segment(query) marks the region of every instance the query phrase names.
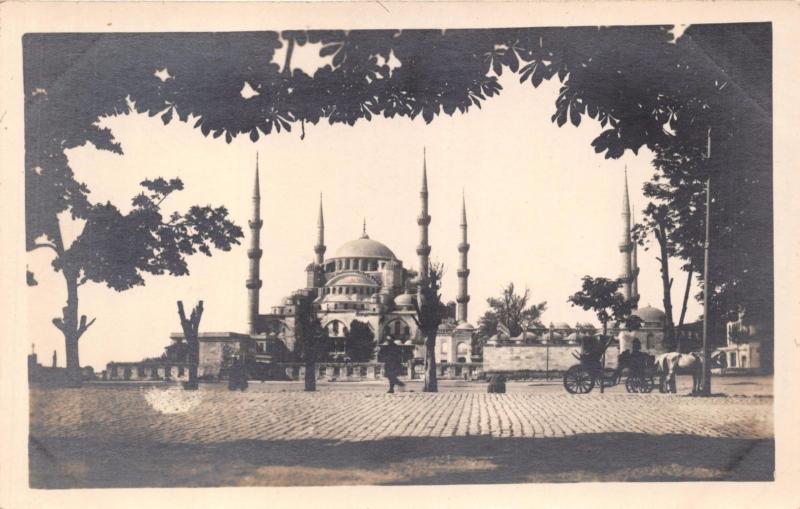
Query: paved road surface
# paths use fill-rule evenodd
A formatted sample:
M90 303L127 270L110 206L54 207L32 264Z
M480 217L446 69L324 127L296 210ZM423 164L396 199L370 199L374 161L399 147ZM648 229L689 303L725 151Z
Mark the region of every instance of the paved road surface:
M228 392L223 385L207 385L195 393L162 386L96 385L77 390L35 389L31 391L31 483L37 487L98 486L254 485L494 482L685 479L769 479L773 473L772 398L755 396L696 398L681 395L631 394L615 391L573 397L548 385L544 390L528 384L512 384L509 394L476 393L475 385L444 387L438 395L416 392L385 394L382 384L322 384L318 393L303 393L300 384L266 384L252 384L247 392Z

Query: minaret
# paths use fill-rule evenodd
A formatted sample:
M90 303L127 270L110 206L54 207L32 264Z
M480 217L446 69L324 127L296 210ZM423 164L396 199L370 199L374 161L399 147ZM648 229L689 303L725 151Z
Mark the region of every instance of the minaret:
M428 227L431 221L431 217L428 213L428 195L426 165L426 155L424 148L423 157L423 170L421 190L420 194L421 202L421 207L417 222L420 228L419 233L419 244L416 250L419 257L419 282L423 283L428 280L429 270L429 256L431 248L428 242Z
M324 265L324 253L326 252L326 248L324 240L324 220L323 213L322 194L320 194L319 208L317 226L317 243L314 247L315 256L315 263L318 265Z
M249 261L249 276L246 282L246 286L248 290L248 317L247 321L249 335L255 335L259 312L259 295L262 284L260 277L260 260L262 256L262 251L260 248L260 233L263 223L260 216L260 193L259 174L258 155L257 153L255 176L252 200L252 217L249 223L251 233L250 238L250 244L247 254Z
M639 271L637 259L637 255L638 247L637 243L633 242L633 246L631 258L631 274L632 278L631 285L631 299L638 299L639 295L638 290L638 277ZM632 211L631 216L632 220L632 224L635 224L634 216ZM638 309L638 303L637 306Z
M621 215L623 228L621 241L619 245L619 249L622 256L622 264L620 278L623 281L622 292L626 300L631 298L632 274L632 258L633 244L631 241L631 217L627 177L627 167L625 171L624 190Z
M458 322L466 323L468 320L468 303L470 299L468 292L468 277L470 272L468 268L468 253L470 246L468 242L466 210L465 205L465 199L462 192L462 208L460 228L461 230L461 242L458 246L459 255L459 268L457 272L458 280L457 313L456 317Z

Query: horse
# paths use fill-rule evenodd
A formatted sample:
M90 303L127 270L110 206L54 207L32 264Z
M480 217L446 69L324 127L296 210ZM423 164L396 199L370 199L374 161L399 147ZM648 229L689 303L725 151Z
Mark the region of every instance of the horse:
M667 392L676 393L676 374L691 374L693 379L692 395L701 391L702 376L703 370L703 358L701 352L692 352L687 354L676 352L667 352L656 357L655 362L657 370L660 374L660 392ZM720 355L720 351L715 351L710 356L712 368Z

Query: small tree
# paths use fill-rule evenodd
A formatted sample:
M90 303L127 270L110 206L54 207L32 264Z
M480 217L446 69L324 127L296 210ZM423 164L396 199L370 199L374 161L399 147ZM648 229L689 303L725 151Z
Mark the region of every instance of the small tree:
M368 362L374 358L376 344L375 335L366 323L354 319L350 324L349 333L346 340L346 354L355 362Z
M68 200L72 217L84 221L83 229L71 245L65 245L61 231L60 219L53 223L29 249L47 248L56 253L52 263L55 270L62 273L66 284L67 299L61 316L51 320L65 337L66 362L70 380L73 385L80 385L79 340L95 321L79 313L79 288L89 282L102 283L119 292L145 284L144 274L181 276L189 274L186 257L199 252L211 257L211 247L227 252L243 235L241 229L228 219L228 212L225 207L193 206L183 213L174 212L167 217L162 214L161 208L165 200L173 193L183 189L183 182L177 178L168 181L162 178L141 181L143 191L132 199L132 209L125 215L111 203L92 204L87 200L88 189L82 185L78 198L72 196Z
M187 359L189 366L188 372L189 378L188 382L184 383L185 390L196 390L198 386L197 373L198 375L199 353L199 342L198 337L199 329L199 325L203 312L203 301L199 301L198 305L193 309L189 318L187 319L182 301L177 301L178 312L187 346Z
M435 351L436 351L436 340L438 329L448 312L446 305L442 303L439 291L442 277L444 272L443 265L436 263L431 263L428 272L428 278L419 284L417 297L414 302L415 314L412 316L425 340L425 370L423 392L438 392Z
M304 381L305 391L316 391L316 363L325 359L332 346L327 330L323 327L313 308L310 298L303 297L298 300L296 308L294 355L296 359L305 365Z
M486 300L490 307L479 320L479 334L484 337L490 337L497 333L497 325L502 324L507 326L512 336L517 336L530 327L543 327L541 316L546 309L547 304L545 301L528 306L530 295L530 290L526 288L523 294L517 294L513 281L504 288L500 298L490 298Z
M603 334L603 352L612 339L607 336L609 322L613 321L617 327L623 324L630 330L638 329L641 324L641 319L630 314L636 307L638 299L625 299L624 295L618 291L622 284L621 280L612 280L600 277L594 278L587 275L582 278L582 289L569 297L568 301L574 306L580 307L585 310L594 311L602 326ZM603 353L601 367L605 369L605 353ZM604 384L601 379L600 388L602 393Z

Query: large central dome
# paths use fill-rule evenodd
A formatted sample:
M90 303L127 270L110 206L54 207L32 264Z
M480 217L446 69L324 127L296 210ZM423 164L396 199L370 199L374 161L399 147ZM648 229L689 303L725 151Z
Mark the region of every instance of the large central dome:
M381 243L364 236L364 237L347 242L338 248L335 254L335 258L370 258L395 259L395 255L388 247Z

